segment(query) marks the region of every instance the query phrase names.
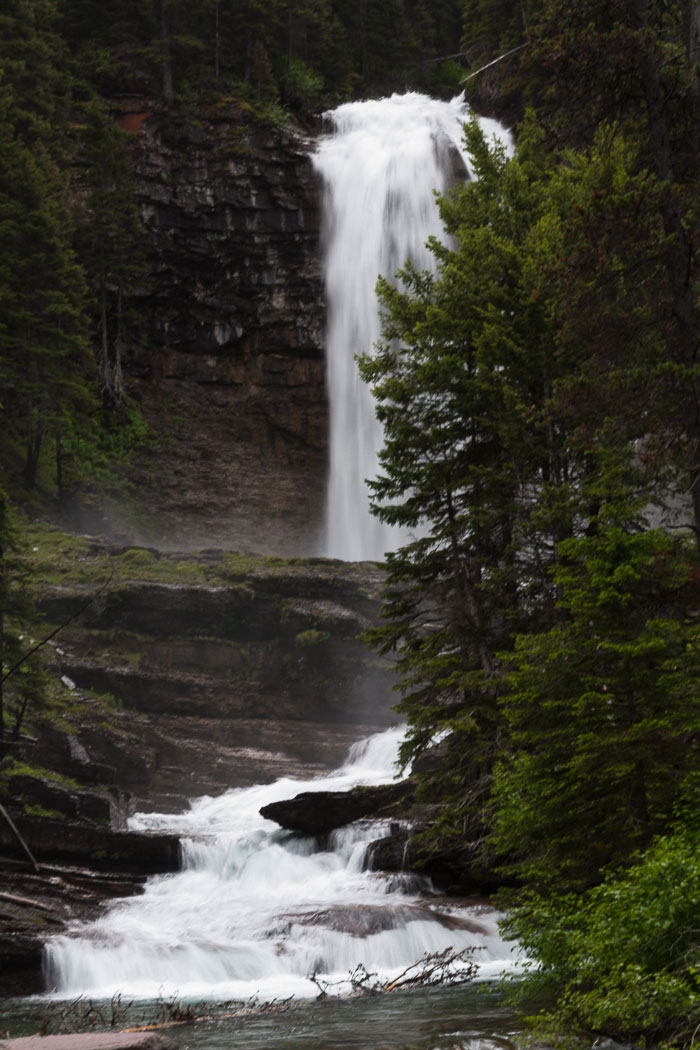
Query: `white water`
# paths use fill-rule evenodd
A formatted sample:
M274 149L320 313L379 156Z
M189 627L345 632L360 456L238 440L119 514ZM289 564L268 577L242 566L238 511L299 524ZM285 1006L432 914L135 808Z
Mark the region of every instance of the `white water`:
M345 765L330 776L307 783L284 778L270 785L230 791L217 798L204 797L192 803L190 811L177 815L141 814L132 819L134 829L174 832L183 836L183 870L178 874L150 879L143 895L114 903L100 920L77 926L71 936L56 937L45 948L48 984L59 997L109 997L118 992L137 999L174 995L218 1000L316 996L319 988L308 978L312 972L340 981L359 963L382 975L393 976L421 958L425 952L476 945L484 977L513 965L512 949L498 934L496 913L488 909L461 909L401 892L409 880L370 873L363 866L366 842L381 836L383 828L363 822L335 833L330 849L319 850L314 840L294 838L259 816L260 806L310 790L344 790L358 783L380 783L392 780L401 732L393 730L354 746ZM477 931L445 926L448 915L473 919Z
M334 130L321 141L313 162L323 178L326 237L325 276L328 317L326 339L327 378L330 409L330 452L324 554L348 560L378 560L410 539L407 532L383 524L370 513L366 479L376 478L380 471L378 456L383 443L382 429L376 418L372 395L359 376L354 356L371 350L381 331L375 288L379 274L391 279L408 258L420 269L434 270L434 259L425 246L429 236L444 236L433 192L447 189L457 150L469 172L469 160L461 140L468 110L461 96L445 103L414 92L383 99L345 104L326 115ZM485 134L508 140L507 132L493 120L481 119Z

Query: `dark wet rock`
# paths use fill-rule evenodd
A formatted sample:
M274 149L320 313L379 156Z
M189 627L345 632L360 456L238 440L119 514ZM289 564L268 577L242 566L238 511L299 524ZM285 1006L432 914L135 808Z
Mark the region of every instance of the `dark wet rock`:
M116 831L74 821L30 818L13 813L15 825L38 863L38 870L33 870L25 851L4 819L0 819L0 994L30 994L45 990L42 975L43 945L49 937L64 932L74 920L95 918L108 899L135 894L149 874L177 871L180 861L179 840L174 836L157 836Z
M0 993L10 995L25 995L45 991L42 975L43 945L49 937L64 932L72 921L94 919L104 906L105 902L116 897L129 896L139 891L145 876L112 871L102 871L57 863L41 864L39 872L34 872L25 861L9 857L0 846L1 889L0 894Z
M24 774L10 776L4 781L10 798L22 800L25 806L37 807L58 817L62 816L72 820L82 820L92 823L100 823L107 826L120 823L120 817L114 812L118 807L119 799L110 797L108 793L78 789L41 777Z
M394 873L409 872L428 877L434 885L450 895L489 895L509 883L499 871L499 864L493 857L490 862L485 860L481 846L462 840L456 842L453 847L443 845L438 849L427 846L421 837L429 828L429 822L419 819L410 823L396 824L387 836L369 843L367 855L369 866L374 870Z
M153 835L113 830L70 821L16 816L14 821L20 833L38 861L70 863L97 870L124 871L137 875L172 872L178 870L180 861L179 840L176 835ZM22 859L26 856L8 825L0 819L0 850L3 855Z
M405 806L410 802L414 788L412 781L401 781L389 785L357 787L347 792L322 791L301 793L291 799L272 803L259 810L262 816L277 823L285 829L311 836L323 835L337 828L363 818L389 818L398 805Z

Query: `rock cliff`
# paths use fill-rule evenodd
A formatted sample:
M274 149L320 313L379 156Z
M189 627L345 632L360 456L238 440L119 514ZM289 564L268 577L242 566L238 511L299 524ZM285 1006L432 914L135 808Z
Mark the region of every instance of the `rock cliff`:
M133 303L143 321L124 354L128 385L156 436L133 470L140 529L112 506L107 521L87 520L90 528L110 528L165 548L220 546L266 553L315 554L324 494L327 417L323 347L324 309L320 268L320 225L319 188L310 158L314 141L299 130L262 125L229 99L196 114L121 100L114 104L115 119L130 131L137 201L146 231L147 276Z

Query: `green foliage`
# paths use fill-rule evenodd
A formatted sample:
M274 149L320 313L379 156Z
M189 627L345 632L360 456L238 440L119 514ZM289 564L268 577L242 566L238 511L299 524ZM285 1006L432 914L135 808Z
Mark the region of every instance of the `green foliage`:
M699 122L698 61L687 31L698 6L678 4L543 0L524 5L473 1L464 7L479 53L468 56L475 63L516 43L518 14L529 21L527 61L498 65L502 100L507 77L527 75L539 114L526 120L512 162L467 130L478 180L440 203L450 246L434 245L436 274L403 267L399 285L379 284L387 315L382 343L360 368L374 388L386 434L381 476L372 483L376 515L413 528L418 538L387 558L386 626L371 634L377 648L396 651L403 710L410 725L403 758L411 758L441 736L439 771L422 775L424 796L444 803L432 833L436 845L483 842L521 888L508 896L509 926L533 959L522 994L545 993L550 1003L540 1019L548 1038L602 1032L623 1040L691 1042L698 1005L696 891L687 892L697 874L699 632L700 444L697 343ZM678 895L669 887L678 866ZM678 921L677 943L667 932Z
M602 869L619 865L670 827L679 800L689 797L691 777L699 762L693 699L700 675L700 627L690 614L698 598L687 547L658 530L639 531L628 509L619 499L602 503L592 535L573 538L559 544L560 561L554 570L561 621L547 633L518 636L514 653L505 656L508 688L501 705L511 744L495 769L493 841L500 853L511 858L510 868L530 886L562 892L595 883Z
M511 989L512 999L524 1004L536 997L548 1002L531 1022L543 1038L558 1038L561 1032L607 1033L623 1041L649 1040L667 1045L687 1045L692 1042L700 1001L700 956L698 945L700 902L700 839L696 825L658 838L644 854L634 855L626 871L612 873L600 884L583 895L529 895L510 911L507 927L537 962Z
M295 638L295 643L303 647L314 646L323 642L330 638L330 632L314 629L308 629L297 634Z
M496 656L518 624L539 614L533 601L544 607L552 599L546 570L555 524L541 513L537 533L530 525L537 506L537 490L524 494L522 478L538 477L549 485L558 484L552 466L563 454L535 408L543 403L556 371L545 297L533 295L536 272L528 261L532 226L546 214L548 173L535 131L523 137L519 158L509 161L500 146L489 147L475 122L468 127L467 139L478 179L440 203L446 227L456 240L456 248L431 245L439 265L436 277L407 266L400 274L404 287L379 282L380 299L387 310L383 341L374 357L361 359L361 373L373 386L386 437L381 459L383 475L372 483L375 514L426 533L387 559L386 627L371 635L378 648L397 651L403 698L399 707L409 716L409 735L403 758L419 752L446 728L461 735L454 756L467 749L481 759L447 765L440 775L457 774L448 796L461 798L458 824L484 804L496 731ZM473 779L475 764L482 766L478 792L470 800L464 784ZM530 550L523 544L516 559L516 537L526 533Z
M312 102L320 96L323 90L323 78L308 67L305 63L298 59L293 59L288 70L282 78L282 91L285 99L289 104L305 106Z

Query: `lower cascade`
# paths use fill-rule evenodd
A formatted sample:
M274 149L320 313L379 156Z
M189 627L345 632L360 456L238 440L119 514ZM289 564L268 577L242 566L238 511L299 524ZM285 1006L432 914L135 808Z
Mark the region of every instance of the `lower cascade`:
M378 560L410 539L402 531L371 516L366 480L377 477L383 437L381 425L376 419L372 394L359 375L354 355L370 352L380 335L380 317L375 288L379 274L390 279L409 258L419 269L434 269L434 259L426 246L429 237L444 238L434 192L443 192L458 179L468 177L470 163L461 138L469 110L461 95L448 103L414 92L383 99L346 103L326 115L332 129L320 142L313 161L323 180L326 251L324 266L327 306L326 360L330 416L330 456L323 554L347 560ZM485 133L508 140L508 135L497 122L480 117Z
M126 995L146 999L172 995L220 1000L316 996L323 982L330 983L329 994L350 991L349 973L360 965L390 980L429 953L475 947L474 960L485 978L515 965L514 947L499 936L496 911L486 906L470 908L416 891L414 878L371 872L366 865L367 844L388 830L376 822L360 822L334 832L324 844L286 832L259 815L260 807L305 791L346 790L356 785L385 783L392 779L402 730L391 730L354 745L344 766L327 776L307 783L288 779L193 801L188 812L176 815L136 814L130 822L133 829L181 834L182 870L177 874L149 879L143 895L115 902L103 916L47 943L45 965L48 986L57 997Z

